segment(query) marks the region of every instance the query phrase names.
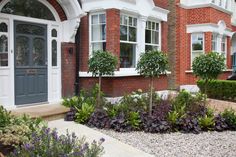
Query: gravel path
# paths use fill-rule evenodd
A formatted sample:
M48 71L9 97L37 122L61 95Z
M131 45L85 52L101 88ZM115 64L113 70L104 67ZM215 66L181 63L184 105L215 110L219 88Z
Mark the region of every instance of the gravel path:
M208 132L196 135L194 134L184 134L180 133L164 134L151 134L142 132L122 133L115 132L111 130L97 130L103 133L115 138L121 141L146 152L154 155L158 157L217 157L236 157L236 132Z

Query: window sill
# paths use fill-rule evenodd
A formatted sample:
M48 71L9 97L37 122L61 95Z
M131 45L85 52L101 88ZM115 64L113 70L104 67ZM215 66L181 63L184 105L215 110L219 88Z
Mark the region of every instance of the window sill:
M193 70L186 70L185 73L189 74L193 73ZM232 72L234 70L232 69L227 69L222 72Z
M136 76L140 76L140 74L133 68L127 69L129 68L126 68L122 69L124 68L120 69L120 71L115 71L114 76L102 76L105 77L125 77ZM79 77L92 77L92 73L83 72L79 72ZM169 71L167 71L167 74L171 74L171 72Z

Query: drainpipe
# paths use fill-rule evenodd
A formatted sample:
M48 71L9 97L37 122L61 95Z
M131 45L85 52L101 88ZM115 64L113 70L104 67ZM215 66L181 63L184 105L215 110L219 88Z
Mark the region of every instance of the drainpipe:
M75 89L75 95L79 95L80 94L79 87L79 74L80 68L79 64L80 54L80 47L81 49L80 40L80 30L81 32L80 26L77 31L77 33L75 37L76 49L76 66L75 81L75 85L74 83ZM78 4L79 3L81 8L82 8L82 4L80 0L78 0Z

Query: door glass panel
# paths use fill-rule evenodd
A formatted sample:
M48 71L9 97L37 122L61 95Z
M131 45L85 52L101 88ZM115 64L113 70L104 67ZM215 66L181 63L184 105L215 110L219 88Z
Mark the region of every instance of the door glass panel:
M0 32L8 32L8 28L7 24L3 22L4 23L0 23Z
M29 38L24 36L20 36L16 37L16 51L15 49L16 53L16 66L28 66L29 64Z
M35 35L44 36L45 34L45 29L42 27L36 25L24 24L18 24L16 28L16 33L26 34Z
M57 42L58 41L54 40L52 42L52 66L57 66Z
M55 21L54 15L52 13L46 6L37 0L10 0L10 2L9 2L3 7L1 11L2 13L11 14L22 16L37 18L42 19L51 20Z
M0 37L0 66L8 66L8 40L7 36L3 35L1 36Z
M33 65L37 66L41 66L45 65L45 40L41 38L35 38L33 41L33 51L32 53Z

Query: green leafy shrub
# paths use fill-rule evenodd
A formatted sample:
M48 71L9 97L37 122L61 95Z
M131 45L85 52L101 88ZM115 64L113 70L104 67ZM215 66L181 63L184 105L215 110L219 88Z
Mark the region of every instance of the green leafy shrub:
M22 145L17 147L16 151L10 154L10 157L39 157L37 156L44 157L58 157L62 156L75 157L100 157L103 155L104 151L103 152L103 147L101 146L104 141L104 139L102 139L98 142L94 141L94 142L90 144L85 141L85 138L79 139L75 134L75 133L70 134L69 135L68 130L66 135L61 135L59 136L56 130L52 130L46 127L44 128L38 132L36 132L31 135L31 141L27 142Z
M141 121L140 116L138 112L130 112L129 115L128 120L128 124L131 125L132 128L135 129L139 129L141 124Z
M198 122L200 126L203 130L212 130L214 128L215 124L214 120L214 116L210 116L206 115L204 117L200 117L198 118Z
M77 106L75 107L78 107L82 104L80 103L84 101L84 97L80 96L82 97L74 96L71 98L64 98L62 104L64 106L69 108Z
M222 113L222 117L226 120L225 121L230 128L232 130L236 130L236 114L234 110L232 109L227 109Z
M150 90L149 109L149 113L150 117L152 114L153 98L154 84L153 86L154 81L154 77L158 77L162 74L166 74L166 72L168 68L168 61L167 56L164 52L158 51L152 51L148 52L141 54L140 59L137 65L137 69L138 73L146 77L150 78Z
M218 53L214 52L210 52L210 53L200 55L200 56L195 58L192 65L193 72L195 76L200 77L203 81L204 79L204 93L206 94L208 88L207 87L208 82L217 78L223 71L226 67L225 64L225 60L224 56L223 56Z
M82 124L86 123L89 119L93 112L94 112L95 108L93 105L90 105L86 103L83 103L81 109L76 108L77 110L77 112L75 116L76 116L76 120L75 121Z
M236 101L236 81L220 80L211 80L213 81L209 81L207 85L207 93L206 93L209 98L223 100ZM204 91L205 85L204 81L203 80L199 80L197 83L197 84L201 91Z
M11 117L12 119L11 113L7 111L7 110L2 107L4 106L0 106L0 130L5 127L9 125L11 122Z
M99 78L99 88L97 98L98 98L97 105L99 108L101 104L100 105L101 96L101 92L102 76L107 75L114 75L114 70L115 72L118 61L117 57L112 54L112 53L105 51L97 51L93 53L92 57L88 60L89 69L88 71L92 73L92 75L96 77L97 75Z

